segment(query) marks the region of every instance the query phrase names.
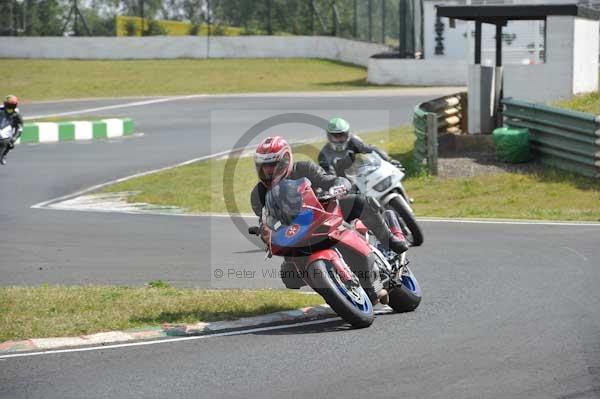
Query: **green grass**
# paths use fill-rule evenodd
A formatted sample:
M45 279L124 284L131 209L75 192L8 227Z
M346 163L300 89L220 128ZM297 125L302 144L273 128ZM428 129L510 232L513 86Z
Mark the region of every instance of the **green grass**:
M179 289L168 287L168 284L155 284L155 288L138 288L107 286L53 286L0 288L0 341L48 337L81 335L105 331L120 330L158 325L162 323L191 323L201 321L212 321L232 319L315 305L322 303L322 298L315 295L306 295L295 292L272 290L253 291L235 290L219 290Z
M236 210L243 213L251 212L249 201L249 195L257 180L253 159L249 157L236 158L232 156L231 160L239 160L235 166L227 165L227 159L210 160L168 170L123 182L106 188L106 192L140 191L140 193L129 198L130 202L141 202L153 204L168 204L194 212L227 212L227 205ZM413 146L414 138L411 128L401 128L387 132L373 133L361 136L368 141L383 147L410 167L412 158L411 151ZM324 142L299 145L294 146L294 154L295 160L315 159ZM232 192L223 188L232 183Z
M472 178L448 179L425 177L407 180L406 189L416 200L414 207L419 216L448 217L531 219L589 221L600 221L600 181L578 176L555 170L548 170L537 174L503 173L479 176Z
M412 160L413 139L412 128L401 128L385 132L361 135L367 142L381 146L408 168L408 176L404 183L408 192L416 201L414 208L418 216L447 217L464 217L569 220L600 220L600 181L550 169L537 174L502 173L468 178L447 179L425 176L416 172ZM173 205L191 212L226 212L230 210L245 213L250 213L249 194L257 180L251 157L242 157L236 167L228 170L224 159L204 161L127 181L107 188L108 192L136 191L140 193L127 199L131 202L142 202L160 205ZM314 159L323 142L310 145L294 146L295 159ZM231 190L224 190L224 183L232 183Z
M553 103L553 105L558 107L592 114L596 115L600 115L600 92L594 92L589 94L579 95L574 97L568 100L560 101Z
M195 94L200 93L226 93L354 89L371 86L366 83L366 68L332 61L312 59L227 59L193 60L188 59L170 60L100 61L80 60L44 60L2 59L0 63L0 69L18 71L0 84L0 93L15 93L24 101L73 98Z

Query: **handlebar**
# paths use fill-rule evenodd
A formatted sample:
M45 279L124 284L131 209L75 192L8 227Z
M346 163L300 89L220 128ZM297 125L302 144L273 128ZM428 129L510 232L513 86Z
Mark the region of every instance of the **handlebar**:
M259 236L260 234L260 227L258 226L252 226L248 228L248 232L250 235L254 235Z
M342 185L336 185L338 186L333 186L326 192L317 196L317 198L320 202L324 202L329 201L333 199L341 198L342 197L348 193L348 189L346 186Z

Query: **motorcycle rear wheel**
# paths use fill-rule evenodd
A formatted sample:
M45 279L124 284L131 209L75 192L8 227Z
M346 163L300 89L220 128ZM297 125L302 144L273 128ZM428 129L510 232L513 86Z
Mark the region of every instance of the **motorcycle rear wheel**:
M401 313L414 311L420 304L422 297L422 292L418 282L410 270L404 276L403 274L397 286L390 290L389 295L389 301L388 305L396 312Z
M341 280L335 268L330 262L322 260L317 260L310 265L307 269L311 287L319 294L323 297L326 302L341 318L356 328L364 328L369 326L373 323L374 317L373 307L371 302L363 288L358 284L344 284Z
M411 246L418 246L422 245L424 240L422 231L416 220L414 215L406 201L402 196L397 196L389 201L388 207L396 212L403 222L404 226L410 231L406 235L407 240L410 242Z

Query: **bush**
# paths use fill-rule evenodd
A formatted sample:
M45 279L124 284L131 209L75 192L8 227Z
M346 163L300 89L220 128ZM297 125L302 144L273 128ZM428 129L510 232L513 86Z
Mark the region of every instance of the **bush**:
M166 35L168 34L167 30L156 21L152 20L148 22L148 26L146 30L145 31L145 35L147 36Z
M134 21L130 20L126 22L125 27L126 35L129 36L136 36L137 32L137 27Z
M192 36L196 36L200 34L201 25L199 24L192 24L189 29L188 34Z
M211 31L212 35L217 36L222 36L226 35L226 27L222 25L218 25L218 24L212 26Z
M252 27L245 27L240 31L240 35L246 35L250 36L261 35L262 33L262 31L256 28Z

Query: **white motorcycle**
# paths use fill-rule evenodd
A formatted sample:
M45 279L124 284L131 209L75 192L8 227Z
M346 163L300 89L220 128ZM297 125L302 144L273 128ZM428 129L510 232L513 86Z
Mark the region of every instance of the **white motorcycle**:
M3 154L5 156L8 151L14 147L14 143L12 139L13 137L13 128L10 124L1 128L0 129L0 164L4 165L6 163L4 159Z
M10 124L0 128L0 139L9 139L13 137L13 131L14 129Z
M351 167L345 170L345 175L353 184L360 193L375 198L385 209L389 209L395 211L403 223L402 229L412 246L420 246L423 242L423 233L415 218L413 211L410 205L411 199L407 196L401 181L405 175L403 170L382 159L376 152L355 154L355 159Z

